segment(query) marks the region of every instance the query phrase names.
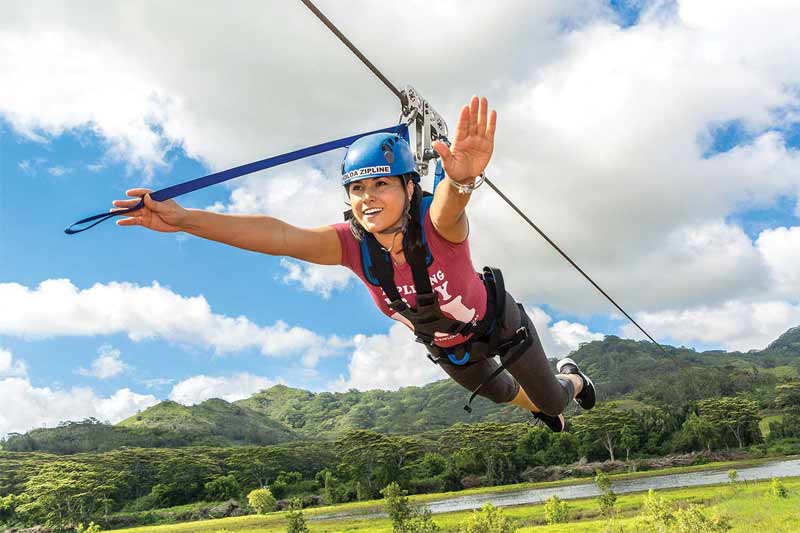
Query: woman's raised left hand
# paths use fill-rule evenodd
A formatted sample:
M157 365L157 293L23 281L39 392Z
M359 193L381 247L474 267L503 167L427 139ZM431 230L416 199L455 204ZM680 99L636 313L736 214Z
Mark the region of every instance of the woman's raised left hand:
M480 99L476 96L472 96L470 104L462 107L452 144L449 148L444 142L436 141L431 145L441 157L444 169L448 177L458 182L470 182L482 173L487 166L493 152L497 113L493 109L489 115L488 110L488 100L484 97Z

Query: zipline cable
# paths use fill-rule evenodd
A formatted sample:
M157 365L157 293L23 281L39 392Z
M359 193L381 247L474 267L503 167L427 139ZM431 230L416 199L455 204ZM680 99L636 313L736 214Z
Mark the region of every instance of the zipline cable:
M324 24L375 74L400 100L402 105L406 105L406 98L401 91L396 88L355 46L313 3L308 0L301 0L305 6L314 13L320 20Z
M488 178L484 177L485 182L504 200L536 231L552 246L602 294L641 331L656 345L663 351L667 353L665 349L652 337L610 296L586 273L553 241L531 220L507 197L491 182Z
M562 250L537 226L504 194L490 180L484 176L485 182L536 231L552 246L576 269L604 296L648 338L668 356L666 349L662 346L643 328L612 298ZM406 106L406 96L396 88L366 57L342 33L310 0L299 0L316 16L384 83L400 99L401 105Z

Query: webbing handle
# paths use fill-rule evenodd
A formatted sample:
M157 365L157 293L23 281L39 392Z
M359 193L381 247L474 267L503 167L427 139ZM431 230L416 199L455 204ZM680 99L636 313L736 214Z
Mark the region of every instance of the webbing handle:
M246 164L198 178L174 185L151 193L151 198L157 201L163 201L241 176L328 151L339 148L348 146L363 136L379 133L396 133L408 139L407 125L403 124L393 126L335 140ZM79 220L68 227L63 231L69 235L85 231L112 217L126 214L142 207L143 198L137 205L130 208L101 213ZM96 222L86 227L74 229L78 226L92 221Z

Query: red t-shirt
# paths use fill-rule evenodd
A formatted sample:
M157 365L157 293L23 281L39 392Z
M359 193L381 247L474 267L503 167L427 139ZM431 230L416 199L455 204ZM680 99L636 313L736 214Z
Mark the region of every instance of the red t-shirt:
M451 243L436 232L431 220L429 212L424 217L423 229L433 260L428 269L432 287L438 298L439 307L445 316L464 322L479 320L485 315L487 301L485 286L472 265L468 240L458 244ZM375 303L384 314L405 324L413 331L412 325L401 315L389 309L387 299L381 287L373 285L365 278L362 265L360 245L350 231L349 222L331 225L336 231L342 246L342 257L341 264L354 272L367 287ZM407 262L401 266L393 262L394 270L394 279L401 297L413 309L416 305L416 293L410 266ZM468 338L459 334L453 335L442 333L436 333L435 344L442 347L450 347L463 342Z

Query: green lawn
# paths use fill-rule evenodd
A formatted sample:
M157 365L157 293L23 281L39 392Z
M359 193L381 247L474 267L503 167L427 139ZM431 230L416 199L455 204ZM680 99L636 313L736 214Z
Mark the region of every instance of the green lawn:
M711 514L723 514L729 517L736 531L791 532L800 531L800 478L787 478L782 481L791 493L788 499L779 499L769 495L769 482L740 484L736 492L726 485L658 491L658 495L677 505L700 504ZM598 519L598 506L594 498L568 501L570 524L545 526L543 505L525 505L503 509L504 513L515 520L520 528L519 532L603 532L606 521ZM216 533L223 530L239 533L284 532L286 527L285 512L256 516L249 516L161 526L150 526L116 531L131 533L160 532L183 533ZM346 520L307 521L310 532L391 532L391 525L388 519L350 519ZM616 507L620 515L619 524L631 528L633 517L641 507L645 493L619 495ZM456 532L469 516L472 511L434 515L434 521L446 532ZM335 506L327 508L309 509L304 512L306 516L342 509L347 506Z

